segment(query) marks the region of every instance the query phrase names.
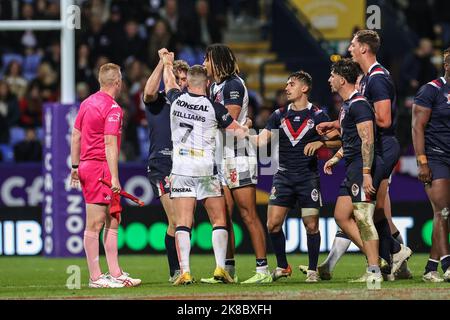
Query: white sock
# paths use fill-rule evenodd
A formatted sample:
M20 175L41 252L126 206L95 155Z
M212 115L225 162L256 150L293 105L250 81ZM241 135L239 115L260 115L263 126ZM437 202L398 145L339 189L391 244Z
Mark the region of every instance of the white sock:
M268 267L269 269L268 265L264 265L266 266L256 267L256 272L259 273L267 273L269 271Z
M225 262L227 249L228 237L228 232L225 227L215 227L212 232L212 244L216 262L216 266L218 267L225 268Z
M331 273L334 269L337 263L340 259L345 253L351 244L351 240L346 238L336 236L333 242L333 243L332 247L328 256L323 264L327 264L329 270Z
M186 272L190 272L190 267L189 260L191 247L190 236L189 228L183 226L181 230L177 228L177 230L175 233L175 241L178 254L179 263L180 267L182 273Z

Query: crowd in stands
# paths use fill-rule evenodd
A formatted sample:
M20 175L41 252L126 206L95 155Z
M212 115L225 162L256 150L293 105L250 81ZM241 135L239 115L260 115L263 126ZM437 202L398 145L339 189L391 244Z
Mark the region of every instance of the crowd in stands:
M146 120L141 95L147 79L158 62L158 49L165 47L176 53L176 58L186 60L190 65L203 63L204 50L209 44L223 41L230 15L235 23L240 23L244 14L258 16L258 1L245 0L73 0L81 9L81 29L76 31L76 99L80 102L98 89L97 74L100 65L111 61L122 66L124 80L124 87L118 101L123 108L125 116L121 160L126 161L145 160L148 150ZM42 111L44 103L60 101L60 66L61 52L59 31L28 31L0 31L0 133L0 160L5 161L41 161L38 144L42 138ZM445 0L395 0L395 7L405 13L405 21L420 39L416 50L403 59L402 78L397 84L403 107L411 103L411 97L418 87L436 77L440 70L433 58L433 53L437 46L444 47L450 45L450 2ZM60 18L60 0L12 0L0 2L0 20L55 20ZM249 114L253 116L255 129L263 129L273 109L286 103L284 91L280 90L275 101L265 101L255 92L250 92ZM332 118L336 117L341 101L337 100L328 110ZM404 144L408 145L408 136Z

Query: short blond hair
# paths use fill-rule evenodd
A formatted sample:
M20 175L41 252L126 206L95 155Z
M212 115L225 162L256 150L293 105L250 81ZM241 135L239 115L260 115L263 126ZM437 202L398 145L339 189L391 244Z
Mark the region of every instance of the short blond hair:
M100 84L101 87L106 87L112 85L114 82L119 80L121 76L120 67L117 65L113 63L106 63L101 66L99 70L98 80Z
M192 65L194 66L190 67L187 73L187 78L188 84L189 86L198 87L202 87L207 85L207 72L205 67L201 65Z
M189 66L187 62L183 60L175 60L173 63L173 68L174 72L185 72L187 73L189 69Z

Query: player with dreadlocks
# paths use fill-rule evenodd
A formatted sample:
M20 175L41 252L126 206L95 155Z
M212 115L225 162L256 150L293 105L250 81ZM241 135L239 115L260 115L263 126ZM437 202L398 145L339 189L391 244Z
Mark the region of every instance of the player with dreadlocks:
M248 230L256 256L256 274L242 283L263 283L272 282L272 278L268 268L266 253L266 242L264 228L257 214L256 207L257 161L256 152L247 140L235 142L233 136L225 135L223 131L216 136L216 143L221 144L217 148L216 161L221 178L225 196L228 215L227 225L229 234L229 238L226 263L225 268L233 278L235 274L235 268L234 253L235 249L233 228L231 219L234 203L238 206L242 218ZM207 47L204 65L207 70L208 77L211 79L210 96L213 101L221 103L227 108L231 116L242 125L247 121L248 105L248 93L244 81L238 76L239 68L235 56L228 46L221 44L214 44ZM217 283L214 279L202 279L202 282Z

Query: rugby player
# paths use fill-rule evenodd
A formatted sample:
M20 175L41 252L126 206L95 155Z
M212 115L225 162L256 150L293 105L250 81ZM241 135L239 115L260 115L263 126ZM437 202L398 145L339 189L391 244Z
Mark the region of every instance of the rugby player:
M444 63L445 75L422 86L416 95L413 106L412 127L412 137L419 170L418 177L420 181L424 183L427 195L432 205L434 214L433 219L432 246L429 259L422 279L427 282L440 282L445 281L450 282L450 255L448 239L449 231L448 225L450 202L450 116L450 48L444 51ZM437 270L440 260L444 274L442 279Z
M172 146L170 124L170 105L168 100L164 91L158 92L159 86L162 78L163 68L162 56L168 50L164 48L158 51L160 57L160 61L147 81L144 89L143 98L148 126L150 143L147 170L148 174L148 178L152 187L154 195L159 198L162 204L168 220L168 226L165 238L165 244L168 260L170 276L169 281L173 283L180 274L178 259L175 244L175 230L176 226L174 216L173 202L170 196L170 187L169 178L172 167ZM187 87L187 73L189 66L184 60L176 60L173 64L173 68L176 81L182 91Z
M115 288L135 286L140 284L141 280L132 278L120 268L118 260L118 227L120 223L120 213L121 209L119 193L121 189L118 172L118 162L120 147L123 113L121 108L114 99L119 95L122 84L122 77L119 65L108 63L100 67L98 79L100 84L100 90L87 98L82 102L73 128L71 142L71 160L72 164L71 179L71 187L81 186L86 205L86 226L84 234L84 244L89 272L89 288ZM99 233L103 228L103 242L109 270L109 274L102 274L99 262ZM111 182L112 186L108 188L99 181L99 177Z
M190 236L194 213L197 200L202 200L213 227L212 242L216 263L216 267L214 271L214 279L227 283L231 283L235 281L225 269L225 262L228 238L228 232L226 228L226 210L220 182L214 160L215 152L215 137L218 127L233 130L233 134L244 136L248 135L248 128L240 125L230 115L223 105L213 102L206 96L207 82L207 73L204 67L199 65L192 66L187 73L188 92L182 92L177 84L173 71L173 53L164 53L163 58L164 69L163 74L166 95L170 102L171 135L173 144L173 161L170 179L171 195L173 201L176 225L175 240L181 274L175 281L173 285L190 284L194 281L190 272L190 265L189 261L191 245Z
M355 84L360 71L358 64L348 59L344 59L333 64L329 81L332 91L338 93L344 101L339 117L343 147L324 165L324 172L332 175L332 168L343 158L345 159L346 173L345 179L341 185L334 213L336 221L341 228L352 240L355 244L359 245L366 256L368 264L365 278L368 283L379 283L383 281L380 268L378 264L378 235L373 218L375 207L374 203L377 191L381 181L383 172L383 161L375 152L375 111L365 97L356 90Z
M248 142L228 145L226 142L224 146L219 141L234 141L218 133L217 141L219 146L216 159L218 164L219 175L222 181L226 203L227 213L227 227L230 234L227 253L226 268L233 277L235 276L235 267L234 252L235 248L232 218L233 207L235 201L243 221L248 229L256 257L256 272L254 276L242 283L246 284L271 282L272 278L268 267L266 253L266 240L263 226L257 214L256 207L257 163L256 153ZM235 57L230 48L222 44L214 44L207 47L204 65L208 73L208 76L213 82L210 88L210 96L213 101L223 104L234 119L241 124L246 124L248 109L248 93L244 81L238 76L239 68ZM202 279L202 282L213 283L214 279ZM221 152L223 148L223 156Z
M368 100L374 106L377 126L377 137L376 152L382 157L384 164L384 172L377 198L374 220L380 239L380 257L388 263L387 268L383 268L383 273L386 279L391 281L396 278L412 278L411 273L407 267L406 261L412 254L411 249L403 245L403 240L398 230L392 222L391 205L388 191L391 174L400 157L400 146L395 134L395 130L397 122L396 115L396 97L395 88L389 72L377 62L376 55L380 46L380 38L374 30L360 30L355 35L348 49L354 61L359 64L364 74L359 84L359 90ZM334 265L350 244L350 240L345 240L345 235L338 233L339 241L335 242L336 246L342 246L332 248L330 255L334 256ZM325 262L318 267L320 272L325 278L330 278L333 264L329 265ZM319 125L319 131L327 128L327 124Z
M279 165L277 173L274 175L272 189L269 199L267 227L277 260L277 266L272 273L273 281L292 275L292 269L287 260L285 248L286 239L282 227L290 208L294 208L297 203L301 210L301 215L307 234L307 242L309 261L307 272L306 282L318 282L317 267L321 237L319 229L319 209L322 205L320 189L320 181L318 169L316 152L323 146L335 148L342 146L340 141L325 141L325 137L319 135L315 129L316 125L325 121L329 121L329 117L318 107L309 102L308 97L312 89L312 77L304 71L298 71L289 76L285 90L290 104L275 111L271 116L265 129L256 137L250 137L259 146L266 145L271 139L273 130L279 130ZM339 137L339 133L335 130L327 135L327 139Z

